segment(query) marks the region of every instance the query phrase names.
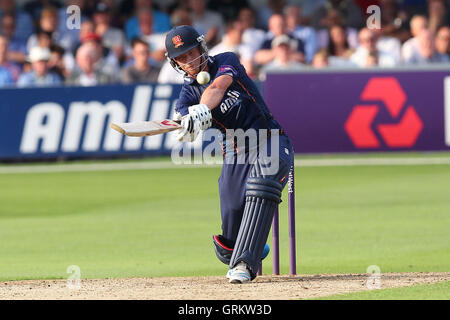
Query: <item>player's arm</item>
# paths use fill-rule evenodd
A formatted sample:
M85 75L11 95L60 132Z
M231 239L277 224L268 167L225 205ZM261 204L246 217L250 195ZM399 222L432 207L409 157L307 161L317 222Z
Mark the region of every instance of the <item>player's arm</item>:
M218 106L222 100L226 91L233 81L233 77L227 74L223 74L218 77L206 88L201 97L199 104L188 107L189 115L182 118L181 123L182 128L180 130L177 139L181 141L194 141L196 138L200 130L204 130L210 127L212 123L212 117L211 110Z
M219 72L213 81L205 90L200 99L199 104L189 106L188 111L189 113L187 117L183 117L181 125L182 127L177 138L181 141L194 141L200 130L205 130L212 125L212 117L211 110L218 106L224 97L225 93L232 83L234 78L238 75L238 70L236 66L240 65L239 60L236 55L229 53L226 60L223 61L219 69Z
M227 90L232 83L234 79L229 75L225 74L216 78L204 91L200 100L200 104L204 104L211 110L218 106L222 100Z

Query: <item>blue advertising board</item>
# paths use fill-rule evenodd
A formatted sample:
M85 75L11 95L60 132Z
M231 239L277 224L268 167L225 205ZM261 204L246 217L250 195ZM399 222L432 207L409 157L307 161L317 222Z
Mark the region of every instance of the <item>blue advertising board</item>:
M125 137L108 127L109 122L121 122L171 118L174 105L181 89L180 85L141 84L143 85L126 85L83 87L68 87L5 89L0 90L0 159L50 158L65 157L90 157L139 154L153 155L169 154L174 142L173 135L169 134L143 138Z

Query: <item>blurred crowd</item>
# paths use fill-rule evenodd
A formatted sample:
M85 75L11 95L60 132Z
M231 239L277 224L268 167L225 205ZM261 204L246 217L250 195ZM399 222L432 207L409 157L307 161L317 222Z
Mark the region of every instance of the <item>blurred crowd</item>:
M184 0L60 0L40 0L24 1L0 0L0 86L48 86L61 84L87 86L101 84L146 82L183 83L183 76L175 71L165 59L164 38L172 26L191 25L200 33L204 33L211 56L228 51L236 52L251 78L264 81L266 72L273 69L296 70L311 68L343 67L348 68L390 67L450 63L449 0ZM378 16L366 8L376 4L380 9ZM79 6L80 14L66 9L73 5Z

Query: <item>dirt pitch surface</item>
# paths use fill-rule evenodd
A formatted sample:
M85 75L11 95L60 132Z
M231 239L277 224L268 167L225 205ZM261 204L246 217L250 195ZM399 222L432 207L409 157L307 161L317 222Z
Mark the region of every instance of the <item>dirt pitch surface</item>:
M197 277L153 278L105 279L89 279L81 280L79 289L73 288L69 289L67 280L35 280L0 282L0 299L139 299L171 300L186 299L191 300L202 299L211 300L215 299L226 300L247 299L251 300L284 299L305 299L368 290L367 283L377 285L376 281L370 282L368 274L328 274L330 275L262 276L257 278L254 282L247 284L229 284L224 277ZM380 281L381 288L391 288L434 283L450 280L450 271L440 273L397 273L381 274Z

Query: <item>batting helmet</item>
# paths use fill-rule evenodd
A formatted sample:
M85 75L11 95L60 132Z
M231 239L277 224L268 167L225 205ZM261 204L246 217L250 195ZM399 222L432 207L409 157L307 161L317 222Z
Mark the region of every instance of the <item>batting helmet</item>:
M204 66L207 62L208 58L208 51L205 40L204 35L201 35L191 26L184 25L175 27L168 32L165 39L166 57L169 61L172 66L179 72L186 74L186 72L178 65L174 59L179 56L198 46L200 47L201 54L196 59L202 58L202 56L205 60L201 62L200 67ZM187 62L189 63L193 61Z

